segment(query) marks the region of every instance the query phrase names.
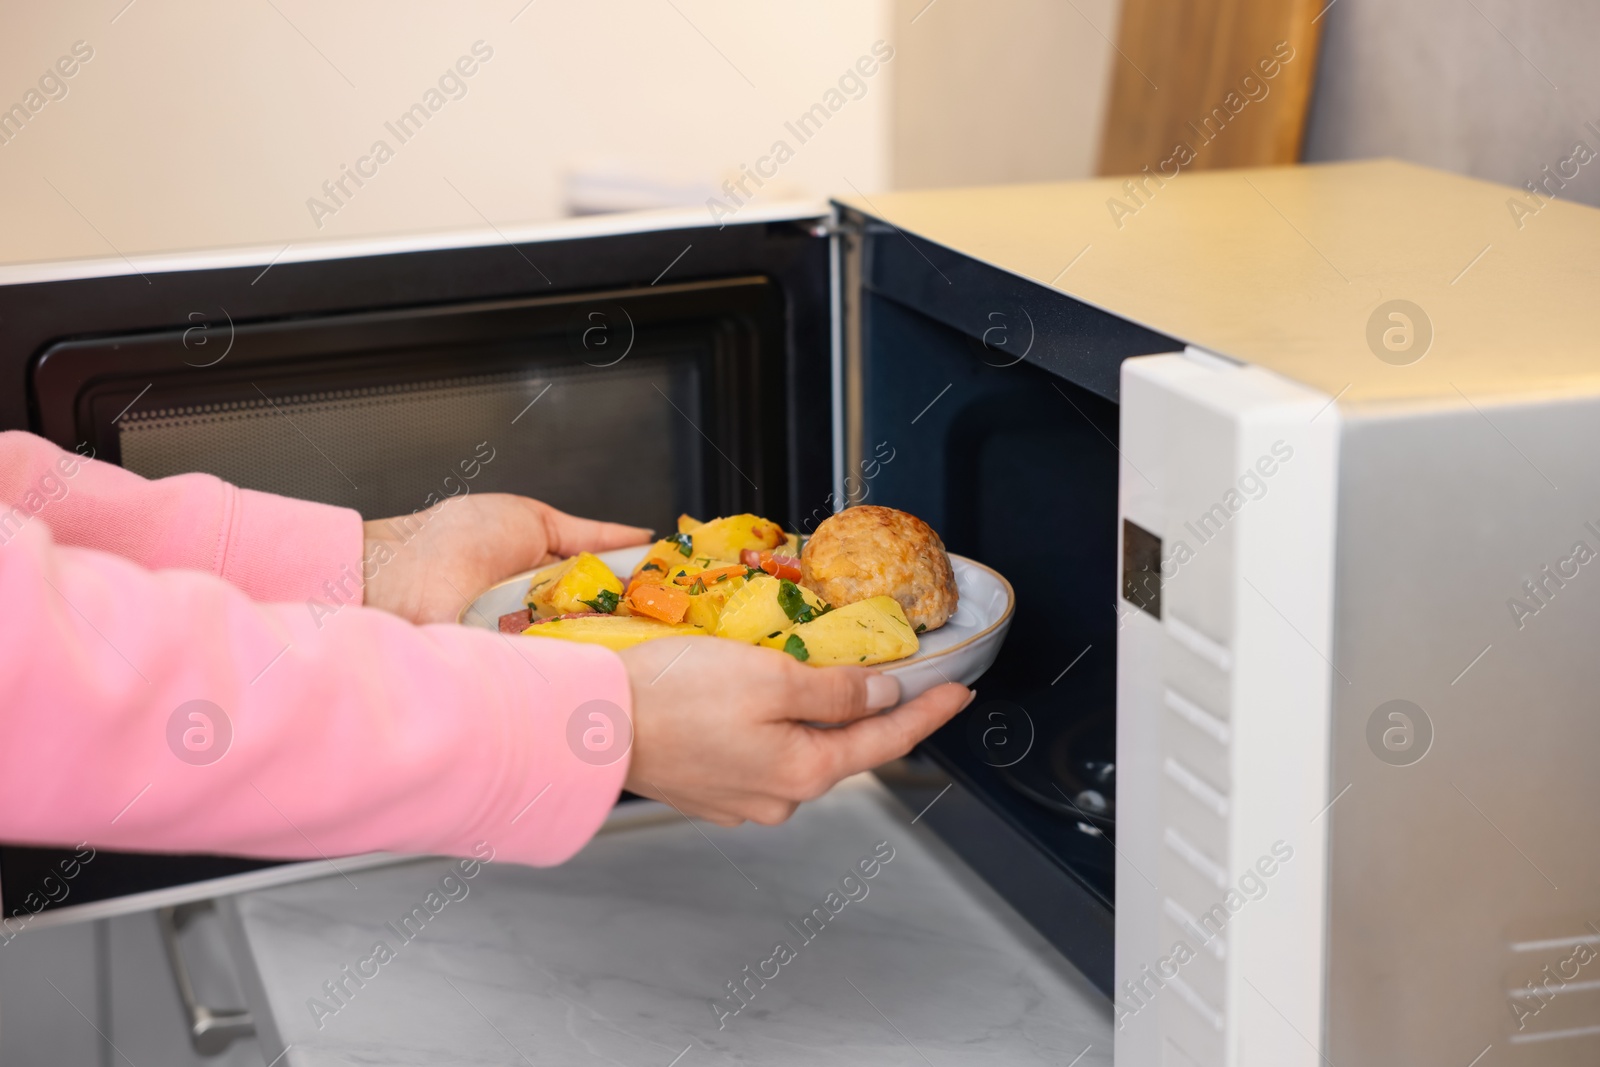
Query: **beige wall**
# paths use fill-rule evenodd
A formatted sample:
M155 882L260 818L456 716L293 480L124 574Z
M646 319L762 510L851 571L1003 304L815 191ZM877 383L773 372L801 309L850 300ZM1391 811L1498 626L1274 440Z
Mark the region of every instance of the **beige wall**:
M1523 5L1511 0L1478 0L1474 6L1450 0L1341 0L1324 19L1323 48L1304 155L1312 161L1391 156L1521 187L1530 181L1542 183L1543 194L1600 206L1600 159L1582 162L1588 153L1600 154L1600 71L1595 54L1600 41L1600 5L1591 0L1559 0ZM1503 215L1504 234L1515 235L1532 220L1508 211Z
M897 60L891 170L896 188L919 188L1089 177L1094 171L1110 76L1119 0L935 0L894 0L902 58Z
M787 120L817 102L877 39L890 37L886 1L816 0L801 7L716 0L546 0L479 2L263 0L227 4L190 0L135 0L99 0L83 4L17 5L0 36L0 108L18 101L75 41L85 40L95 53L67 83L67 96L45 105L10 143L0 144L0 259L13 262L245 243L305 242L409 229L481 227L480 211L497 224L548 219L564 213L564 177L577 167L684 186L716 182L766 153ZM774 182L801 191L884 188L888 173L886 130L892 86L882 71L785 165ZM402 146L382 126L410 106L478 39L494 50L457 99L447 101L413 140ZM305 202L383 137L396 154L319 229Z
M549 220L567 213L576 174L591 203L605 200L607 180L620 179L615 203L646 202L650 194L700 207L722 181L761 161L781 138L795 153L761 189L746 184L755 201L910 187L1089 175L1107 80L1108 44L1093 27L1115 35L1114 0L1041 0L824 0L792 6L709 0L480 0L474 2L265 0L94 0L90 3L17 6L0 37L0 110L21 102L77 41L94 52L8 141L0 140L0 262L12 263L238 245L308 244L323 239ZM404 145L384 127L414 104L479 40L492 57ZM784 125L819 103L880 39L895 52L804 144ZM368 156L381 138L394 153L390 159L334 205L321 186ZM313 213L312 197L338 211Z

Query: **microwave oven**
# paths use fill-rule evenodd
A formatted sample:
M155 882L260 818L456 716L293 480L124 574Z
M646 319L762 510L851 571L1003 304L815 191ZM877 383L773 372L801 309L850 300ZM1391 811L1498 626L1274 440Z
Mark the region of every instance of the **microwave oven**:
M1584 573L1600 550L1600 212L1552 201L1529 219L1505 208L1520 192L1397 163L1377 162L839 199L831 204L591 218L547 225L0 268L0 428L26 429L153 477L201 469L246 486L396 515L463 491L520 491L577 513L662 528L677 515L757 510L804 534L837 508L872 501L918 513L956 550L1005 572L1017 590L1016 621L974 704L884 779L1111 1000L1118 1063L1131 1067L1341 1063L1584 1064L1600 1056L1600 774L1600 718L1589 709L1600 682L1600 581ZM35 887L70 851L0 846L0 902L43 923L167 905L327 872L323 863L97 853L60 898L40 902Z

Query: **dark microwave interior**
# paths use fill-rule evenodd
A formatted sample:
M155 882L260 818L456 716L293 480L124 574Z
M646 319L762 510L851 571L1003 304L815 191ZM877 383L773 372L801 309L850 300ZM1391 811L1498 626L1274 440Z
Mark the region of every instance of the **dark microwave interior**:
M1015 617L999 657L977 685L980 694L970 709L930 739L929 746L950 771L978 788L1032 840L1069 866L1085 887L1108 903L1113 899L1115 796L1116 605L1114 588L1118 470L1116 403L1025 362L1013 365L968 336L887 298L874 297L868 315L872 358L864 365L865 433L875 460L857 474L850 502L895 506L924 518L939 531L949 550L983 562L1008 577L1016 594Z
M557 242L523 250L499 246L182 274L161 274L0 289L0 314L13 328L3 370L27 373L28 412L3 411L5 427L26 427L152 478L193 471L212 473L241 486L355 508L368 518L403 515L466 493L509 492L532 496L572 513L668 531L682 512L702 517L753 510L790 524L826 502L830 476L828 245L802 225L774 224ZM51 849L0 846L0 905L5 913L71 906L258 870L272 862L234 857L100 853L73 882L70 899L42 899L35 892L67 853Z
M763 224L537 245L538 279L505 246L274 266L257 290L258 268L57 284L1 310L40 324L31 350L28 424L66 447L83 444L147 477L205 470L244 486L354 507L368 517L403 514L459 493L501 491L532 495L570 512L669 530L681 511L704 517L751 509L807 534L835 503L828 238L810 225ZM844 277L861 324L843 436L854 444L843 488L846 503L899 506L929 521L953 551L983 561L1011 579L1018 598L1011 632L974 705L925 744L923 753L965 789L929 810L926 819L1103 989L1109 986L1115 823L1117 376L1122 358L1177 348L1171 340L877 223L848 218ZM72 904L256 869L262 860L102 855L75 884ZM0 847L3 905L53 863L53 850ZM48 335L69 304L76 334Z
M154 334L71 341L52 347L38 370L42 400L71 405L76 435L104 457L151 479L200 470L245 487L355 508L369 518L410 514L446 498L478 492L513 492L535 497L575 514L667 530L682 512L705 516L718 509L783 511L789 483L782 303L771 280L751 276L654 288L368 312L304 320L198 325ZM55 395L49 387L70 374L73 381Z
M921 746L921 755L965 789L942 797L938 780L920 788L911 774L895 790L1101 990L1111 991L1116 821L1116 641L1121 612L1117 592L1118 388L1122 359L1178 349L1181 343L1022 279L863 217L864 242L859 264L861 341L855 450L844 487L847 504L884 504L920 515L938 530L950 551L981 561L1006 576L1015 590L1015 617L996 662L976 684L975 702ZM1064 266L1081 250L1062 249Z

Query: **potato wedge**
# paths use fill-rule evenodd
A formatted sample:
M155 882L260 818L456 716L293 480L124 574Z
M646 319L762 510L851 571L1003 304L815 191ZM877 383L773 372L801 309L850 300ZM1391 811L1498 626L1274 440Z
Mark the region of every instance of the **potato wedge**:
M689 535L693 540L692 557L708 557L713 560L739 561L741 551L748 549L775 549L787 542L783 529L775 523L753 514L746 513L712 520L697 527Z
M814 666L850 665L870 665L904 658L918 651L919 641L898 602L888 596L879 596L841 607L772 636L764 636L758 644L786 651ZM790 643L795 637L801 644L791 650Z
M602 560L590 553L582 551L576 556L538 572L532 578L526 601L530 608L544 615L555 615L592 610L608 612L614 610L623 592L623 584Z
M704 524L699 520L693 518L686 513L680 515L677 520L677 529L679 533L691 534L697 529Z
M644 617L593 616L566 619L554 619L533 624L523 631L524 636L548 637L599 645L618 651L658 638L676 636L708 636L708 630L688 624L675 625Z
M720 572L714 570L699 573L714 576L709 580L702 582L697 574L695 582L686 587L691 600L683 621L704 627L708 630L715 629L727 604L737 592L745 586L747 580L741 575L727 575L719 581L715 576Z
M523 598L523 603L536 615L540 614L534 600L535 594L543 590L547 591L557 577L568 568L570 560L562 560L537 570L529 579L529 587Z
M755 642L774 633L790 629L796 623L779 600L783 585L792 587L807 606L818 611L827 606L817 595L792 583L786 583L767 575L759 575L749 579L727 602L720 614L715 630L716 635L742 641Z

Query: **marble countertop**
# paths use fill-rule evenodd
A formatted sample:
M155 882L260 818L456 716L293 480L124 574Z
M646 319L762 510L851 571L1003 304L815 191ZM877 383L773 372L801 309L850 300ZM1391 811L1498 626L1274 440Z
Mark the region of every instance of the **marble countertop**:
M1110 1067L1112 1056L1110 1003L872 778L849 780L780 827L724 829L687 821L670 810L608 830L562 868L538 870L490 862L465 879L455 860L422 860L246 894L225 904L267 1058L285 1067L343 1064L613 1064L631 1067L698 1067L703 1064L1052 1065Z

